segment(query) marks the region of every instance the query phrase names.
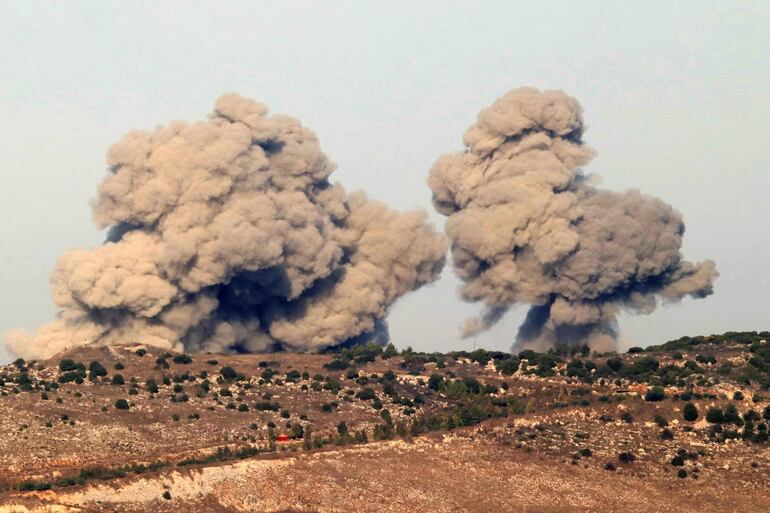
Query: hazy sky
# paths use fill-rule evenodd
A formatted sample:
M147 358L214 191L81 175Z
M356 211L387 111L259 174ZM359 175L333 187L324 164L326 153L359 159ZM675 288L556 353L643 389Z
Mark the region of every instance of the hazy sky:
M221 92L236 91L270 105L271 112L293 115L316 132L326 153L339 165L332 179L402 209L427 208L438 227L444 220L431 209L427 171L439 154L462 149L461 136L479 110L510 89L522 85L562 89L581 100L589 128L585 140L600 153L586 170L603 175L603 188L638 188L672 203L684 216L687 227L683 249L687 260L715 259L721 274L712 297L659 309L653 315L621 318L622 345L659 343L683 335L770 328L770 2L382 2L39 2L0 0L0 299L0 332L19 326L34 328L54 315L47 281L58 255L68 248L100 244L104 235L92 226L88 202L106 171L104 157L108 146L132 128L151 128L175 119L197 120L206 115ZM400 300L388 320L396 346L435 351L470 348L473 342L459 339L460 321L478 311L478 305L463 304L456 298L457 281L448 267L442 280ZM476 342L489 349L509 349L526 308L522 306ZM0 362L9 357L0 348Z

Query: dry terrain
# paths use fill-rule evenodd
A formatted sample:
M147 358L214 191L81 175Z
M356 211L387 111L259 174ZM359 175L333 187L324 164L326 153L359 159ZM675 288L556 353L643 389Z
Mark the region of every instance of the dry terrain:
M141 345L79 348L42 362L15 362L0 369L0 512L90 511L141 512L329 512L346 511L413 512L730 511L770 511L770 460L766 424L770 419L765 362L768 356L765 334L674 342L651 350L620 355L550 354L459 353L447 355L381 354L381 349L349 350L340 355L177 355Z

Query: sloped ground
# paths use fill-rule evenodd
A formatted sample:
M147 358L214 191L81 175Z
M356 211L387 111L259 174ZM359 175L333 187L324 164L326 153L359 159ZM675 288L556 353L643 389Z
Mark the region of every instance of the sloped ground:
M507 370L488 355L400 355L393 358L319 355L164 355L155 349L85 347L44 362L20 362L0 368L0 512L272 512L550 512L597 511L770 512L770 447L765 436L770 418L767 386L770 352L764 338L750 343L678 342L673 349L623 355L613 363L605 356L530 355ZM63 379L62 361L100 362L107 374L75 381ZM707 410L734 408L733 420L706 422ZM298 426L314 434L283 443L274 441L276 434L289 433ZM645 392L655 383L664 384L665 398L645 401ZM700 413L696 421L684 420L683 407L690 401ZM239 377L225 380L225 366L236 370ZM129 410L115 409L117 399L126 399ZM277 403L277 408L260 409L264 403ZM119 372L126 383L113 383ZM155 379L157 393L147 385Z
M606 511L722 513L730 511L755 512L767 511L770 504L769 488L752 481L714 479L682 480L672 476L640 476L631 469L609 472L595 465L573 465L560 458L546 457L517 449L492 437L472 435L420 438L411 443L400 441L382 442L339 450L299 455L273 460L248 460L197 469L173 470L150 476L125 479L118 483L98 484L60 492L37 492L33 495L5 497L7 505L16 502L32 512L55 511L45 509L46 505L77 508L57 511L171 512L175 511L218 512L279 512L296 511L325 513L340 512L524 512L553 513ZM7 506L0 511L26 511ZM162 497L167 490L171 500Z

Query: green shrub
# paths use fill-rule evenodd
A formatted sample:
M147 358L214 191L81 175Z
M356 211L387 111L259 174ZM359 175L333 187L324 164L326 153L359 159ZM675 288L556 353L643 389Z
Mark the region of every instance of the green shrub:
M665 399L665 394L663 388L659 386L655 386L649 389L648 389L645 395L645 400L649 402L656 402L661 401Z
M323 365L324 368L331 371L337 371L347 369L349 365L348 361L340 358L337 358Z
M77 369L78 368L76 363L71 359L64 359L59 362L59 370L63 372L73 371Z
M373 389L367 387L358 391L355 395L355 397L361 400L372 400L376 398L376 395Z
M148 379L145 386L148 392L153 393L158 393L159 389L157 384L155 380L151 378L152 379Z
M693 422L698 419L699 413L696 406L693 403L689 402L684 405L683 410L683 419L689 422Z
M706 416L706 420L710 423L715 424L720 424L724 422L724 416L723 411L719 408L713 407L715 408L710 408L707 412Z
M237 377L237 372L231 367L228 366L221 368L220 372L222 376L225 380L230 381L235 380Z

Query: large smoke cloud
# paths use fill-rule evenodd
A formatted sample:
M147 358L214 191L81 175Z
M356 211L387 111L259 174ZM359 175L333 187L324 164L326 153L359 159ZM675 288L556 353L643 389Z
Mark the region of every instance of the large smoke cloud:
M621 193L597 189L578 168L591 160L593 153L581 140L583 129L582 110L577 101L562 92L524 88L513 90L479 113L477 122L464 133L465 152L443 156L435 163L428 178L436 210L449 217L445 229L451 240L454 269L463 282L460 293L465 300L483 302L486 308L480 316L465 323L464 335L472 335L491 326L512 306L522 302L531 305L514 347L546 348L554 345L584 343L596 349L613 349L617 333L616 318L621 308L645 314L654 311L658 299L676 301L687 295L698 298L710 295L717 272L712 260L696 264L683 260L680 251L684 227L681 215L665 202L633 190Z
M334 167L321 150L314 134L294 119L281 115L267 116L267 107L233 93L220 97L209 120L190 124L177 122L151 132L133 131L108 151L110 174L103 180L93 205L95 221L100 228L109 228L108 242L94 250L74 250L62 256L52 275L53 299L61 313L33 336L17 331L7 335L8 347L21 356L42 358L77 344L138 342L185 351L261 351L282 348L301 352L386 336L385 315L397 297L437 279L444 264L447 246L443 236L432 231L424 212L398 213L358 192L348 196L342 188L327 181Z

